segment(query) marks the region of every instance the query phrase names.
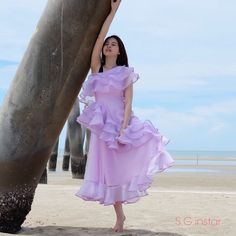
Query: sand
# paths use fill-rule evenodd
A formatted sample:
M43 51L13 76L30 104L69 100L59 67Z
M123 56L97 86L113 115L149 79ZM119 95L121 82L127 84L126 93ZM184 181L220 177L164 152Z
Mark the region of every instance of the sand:
M205 173L199 172L197 167L195 172L187 173L183 173L167 171L157 174L152 186L149 190L149 195L140 199L136 204L123 205L127 219L125 223L125 229L123 233L112 233L111 228L115 222L115 218L112 206L103 206L96 202L87 202L82 200L74 195L81 184L83 180L72 179L70 172L57 171L48 173L48 185L39 184L37 188L32 208L25 221L19 235L43 235L47 236L76 235L80 236L95 235L99 236L112 235L134 236L139 235L182 236L188 235L195 236L209 235L220 236L236 236L236 218L235 214L236 204L236 182L235 167L230 167L225 167L226 172L215 172ZM220 167L214 167L206 166L205 168L215 169ZM0 235L10 235L8 234L0 233Z

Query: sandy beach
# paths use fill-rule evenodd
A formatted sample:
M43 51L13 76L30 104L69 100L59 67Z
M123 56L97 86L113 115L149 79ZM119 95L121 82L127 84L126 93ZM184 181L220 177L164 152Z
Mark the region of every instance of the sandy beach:
M62 168L59 164L57 172L48 172L48 185L39 184L37 188L32 208L25 221L19 235L43 235L47 236L66 235L80 235L84 236L91 235L115 235L132 236L140 235L183 236L187 235L196 236L206 235L223 236L236 236L236 219L235 215L236 203L236 183L235 166L227 166L220 169L225 169L225 172L219 173L214 171L205 173L199 172L195 165L191 167L197 170L195 172L176 172L174 168L186 168L186 166L178 166L172 167L173 171L167 170L156 175L152 186L149 190L149 195L140 199L137 203L123 206L127 217L125 224L125 229L123 233L113 233L111 229L115 221L115 218L112 206L103 206L96 202L86 202L74 196L83 180L72 179L70 172L64 172L60 170ZM205 166L205 168L213 169L219 167ZM0 235L10 235L8 234L0 233Z

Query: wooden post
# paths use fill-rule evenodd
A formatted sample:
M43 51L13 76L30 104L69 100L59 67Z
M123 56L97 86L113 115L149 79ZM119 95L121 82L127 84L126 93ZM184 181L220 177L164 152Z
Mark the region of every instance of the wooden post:
M49 171L56 171L57 163L58 152L59 140L59 136L58 139L54 146L53 147L48 163L48 167Z
M69 143L68 124L67 127L66 136L65 140L64 151L63 159L62 168L63 171L67 171L69 170L70 156L70 148Z

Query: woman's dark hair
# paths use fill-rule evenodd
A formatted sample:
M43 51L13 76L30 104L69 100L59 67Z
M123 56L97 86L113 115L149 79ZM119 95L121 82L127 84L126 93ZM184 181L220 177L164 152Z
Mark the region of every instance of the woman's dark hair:
M103 53L103 49L106 43L109 39L113 38L117 40L120 54L118 55L116 63L118 66L122 66L124 65L128 67L128 59L124 44L123 43L121 39L116 35L112 35L108 37L107 37L104 42L103 44L102 51L102 57L101 64L104 65L105 63L105 55Z

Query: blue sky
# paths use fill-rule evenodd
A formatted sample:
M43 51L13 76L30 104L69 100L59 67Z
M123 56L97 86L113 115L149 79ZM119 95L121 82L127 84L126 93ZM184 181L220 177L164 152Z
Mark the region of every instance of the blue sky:
M187 150L236 150L235 132L236 128L236 37L235 16L236 2L232 0L161 0L136 1L132 0L123 0L108 34L117 34L122 38L126 46L129 57L129 63L140 75L140 79L134 86L135 90L133 108L135 114L143 120L150 119L158 129L172 141L168 144L168 149ZM38 21L46 4L46 0L10 0L1 2L0 15L0 103L1 103L26 49ZM65 129L63 129L60 146L64 144Z

